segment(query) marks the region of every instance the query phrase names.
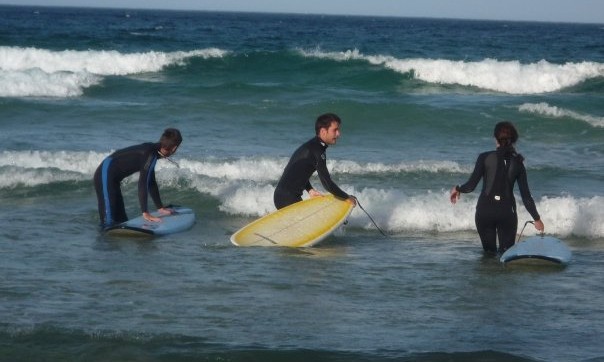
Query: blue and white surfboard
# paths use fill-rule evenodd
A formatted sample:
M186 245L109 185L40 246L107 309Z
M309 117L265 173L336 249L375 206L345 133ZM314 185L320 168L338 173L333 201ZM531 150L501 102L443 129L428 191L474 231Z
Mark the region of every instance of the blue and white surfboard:
M161 215L158 211L151 213L153 216L161 218L162 222L152 222L144 220L142 215L138 217L117 225L105 229L105 233L110 236L157 236L171 234L181 232L187 230L192 227L195 221L195 214L192 209L181 207L173 207L174 212L170 215Z
M571 251L564 242L556 238L549 236L533 236L517 243L506 251L500 258L501 263L523 262L526 263L552 263L565 265L570 262L572 255Z

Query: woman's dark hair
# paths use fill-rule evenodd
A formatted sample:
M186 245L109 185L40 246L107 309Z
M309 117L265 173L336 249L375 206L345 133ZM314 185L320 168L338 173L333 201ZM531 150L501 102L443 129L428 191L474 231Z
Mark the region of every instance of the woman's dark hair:
M333 122L335 122L339 124L337 125L341 124L341 120L336 114L332 113L325 113L327 114L320 115L317 119L315 123L315 129L316 135L319 135L321 129L324 128L329 128Z
M173 148L180 145L182 141L182 137L180 131L175 128L168 128L164 130L164 131L159 141L162 148L169 149Z
M517 131L515 127L512 123L507 121L503 121L496 124L493 135L496 139L501 147L511 146L517 142L519 136Z

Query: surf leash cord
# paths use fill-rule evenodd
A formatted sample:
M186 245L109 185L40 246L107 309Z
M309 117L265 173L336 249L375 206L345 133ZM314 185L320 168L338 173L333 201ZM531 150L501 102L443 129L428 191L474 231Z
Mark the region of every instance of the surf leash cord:
M525 228L529 223L534 225L534 222L530 220L528 221L526 221L516 241L516 243L518 243L523 233ZM544 232L542 232L539 234L543 237L544 236Z
M158 154L164 159L168 161L174 165L178 168L180 168L180 165L175 161L168 157L163 155L159 150L158 153Z
M384 237L388 237L388 236L377 224L372 217L362 206L358 198L355 198L357 203L357 204L362 211L366 214L373 224L377 229Z

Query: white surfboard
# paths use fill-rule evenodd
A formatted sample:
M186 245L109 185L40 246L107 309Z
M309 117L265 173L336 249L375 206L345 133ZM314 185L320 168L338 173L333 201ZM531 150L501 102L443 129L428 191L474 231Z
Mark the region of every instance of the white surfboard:
M299 247L309 247L319 242L328 236L340 226L347 218L353 209L353 205L346 201L337 198L330 194L324 196L316 197L293 204L269 214L249 224L238 231L231 236L231 243L240 246L276 246Z
M158 211L150 213L154 216L162 218L162 222L153 222L147 221L141 216L135 218L109 228L105 230L106 235L114 237L117 236L158 236L176 233L184 231L192 227L195 221L195 215L192 209L181 207L173 207L174 212L170 215L161 215Z
M500 261L505 264L510 263L539 264L552 264L550 263L565 265L571 261L572 254L567 245L562 241L556 238L549 236L535 236L527 238L523 241L517 243L506 251L500 258Z

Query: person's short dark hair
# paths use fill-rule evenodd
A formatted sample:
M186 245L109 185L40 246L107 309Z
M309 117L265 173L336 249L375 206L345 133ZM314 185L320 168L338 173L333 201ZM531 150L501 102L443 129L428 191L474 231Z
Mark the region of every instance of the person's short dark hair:
M162 148L171 149L175 147L180 145L182 141L182 137L180 131L175 128L168 128L164 130L159 142Z
M327 114L323 114L318 117L315 123L315 129L316 135L319 135L321 129L324 128L329 128L333 122L336 122L338 125L341 124L341 120L336 114L332 113L325 113Z
M496 124L493 134L496 139L499 143L500 146L510 146L516 143L519 136L517 131L515 127L511 122L507 121L503 121Z

